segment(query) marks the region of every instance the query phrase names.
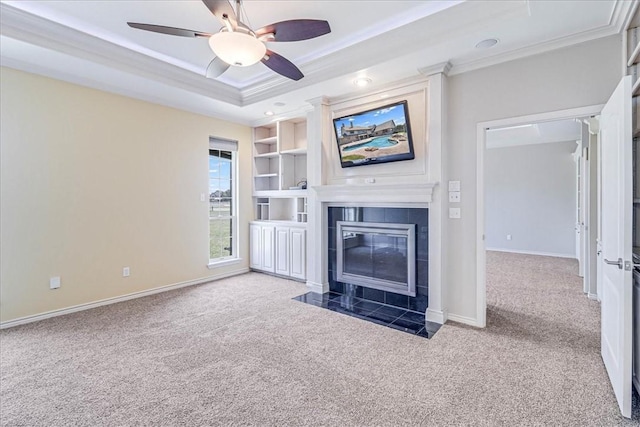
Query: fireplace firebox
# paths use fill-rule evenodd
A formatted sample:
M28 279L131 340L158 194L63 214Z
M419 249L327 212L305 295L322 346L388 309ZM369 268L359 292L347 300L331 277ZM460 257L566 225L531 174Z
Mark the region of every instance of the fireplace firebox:
M416 293L416 283L415 224L409 224L355 222L347 221L336 221L337 280L342 282L395 293L415 297Z

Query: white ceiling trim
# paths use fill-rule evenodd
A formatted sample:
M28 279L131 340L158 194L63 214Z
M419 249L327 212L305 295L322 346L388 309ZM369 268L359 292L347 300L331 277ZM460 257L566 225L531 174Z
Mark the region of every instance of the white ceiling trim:
M618 34L618 31L615 25L610 25L557 39L547 42L541 43L496 55L464 63L457 64L453 64L448 75L456 75L500 64L506 62L548 52L593 40L600 38Z
M216 99L235 105L242 105L239 92L233 88L181 68L130 50L59 24L33 15L0 2L0 31L2 35L59 52L95 62L126 72L132 72L138 75L200 94L215 93Z

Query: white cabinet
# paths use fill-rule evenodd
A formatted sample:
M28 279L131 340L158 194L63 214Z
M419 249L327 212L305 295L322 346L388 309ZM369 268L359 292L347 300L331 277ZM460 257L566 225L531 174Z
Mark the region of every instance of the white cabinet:
M268 272L275 272L274 233L275 226L271 225L265 225L257 223L250 223L250 268Z
M291 223L281 223L277 225L273 222L263 221L258 221L250 223L250 267L255 270L273 273L301 280L306 280L306 229Z
M290 232L290 228L278 226L279 227L275 227L276 243L276 249L275 272L277 274L288 276L290 275L290 255L291 255L289 242Z
M289 242L290 260L290 276L297 279L306 280L306 230L301 228L296 228L292 227L290 230Z

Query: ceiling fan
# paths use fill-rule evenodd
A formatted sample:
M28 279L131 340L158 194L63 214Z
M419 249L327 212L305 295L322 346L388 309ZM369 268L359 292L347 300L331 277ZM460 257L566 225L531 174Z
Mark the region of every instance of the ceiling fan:
M261 62L275 72L293 80L299 80L305 75L289 60L267 48L265 42L285 42L306 40L330 33L331 29L328 22L323 20L301 19L284 21L265 26L255 31L240 21L242 12L241 0L236 0L236 11L227 0L202 0L205 5L211 12L223 25L219 32L213 34L197 31L159 25L128 22L129 27L153 32L184 37L207 38L210 46L216 56L209 64L206 71L206 78L217 78L231 66L245 67Z

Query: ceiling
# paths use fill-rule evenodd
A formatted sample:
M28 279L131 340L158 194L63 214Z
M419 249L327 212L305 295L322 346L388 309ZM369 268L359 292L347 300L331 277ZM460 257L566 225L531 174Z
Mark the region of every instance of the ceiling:
M205 69L213 56L206 39L192 39L152 33L129 28L125 23L130 21L177 27L211 33L217 32L222 25L200 0L54 1L0 0L0 59L3 65L153 102L249 125L263 124L279 118L299 116L309 109L308 100L319 97L338 98L355 94L359 91L382 91L389 83L420 78L449 62L451 75L577 43L619 33L632 3L620 0L584 1L546 1L532 0L488 1L382 1L351 0L333 1L287 0L283 1L245 0L243 4L250 26L256 29L268 24L290 19L321 19L330 22L332 33L310 40L286 43L269 43L268 47L295 63L306 76L297 82L276 74L260 63L247 67L232 67L216 80L204 78ZM477 43L488 38L499 39L498 45L487 49L475 48ZM368 88L357 88L353 81L360 76L372 79ZM265 117L265 111L274 111L274 117Z

